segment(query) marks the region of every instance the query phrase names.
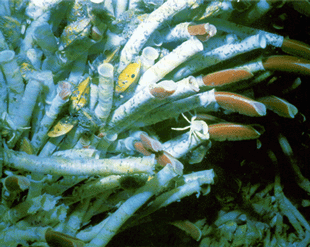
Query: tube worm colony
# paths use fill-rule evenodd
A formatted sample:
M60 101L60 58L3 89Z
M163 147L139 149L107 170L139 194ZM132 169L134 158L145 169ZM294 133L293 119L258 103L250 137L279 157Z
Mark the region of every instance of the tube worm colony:
M166 206L196 193L207 198L217 172L211 169L194 172L193 165L202 164L212 142L257 140L264 132L264 125L226 121L206 114L215 111L220 115L235 113L254 119L275 113L281 117L293 119L299 110L285 99L266 93L257 97L254 87L273 83L278 72L310 76L310 46L299 41L251 27L252 23L264 17L269 10L282 7L278 2L263 0L258 1L148 0L75 0L17 1L2 0L0 4L0 130L2 195L0 209L0 242L8 246L105 246L118 234L143 221L145 217ZM270 225L260 225L260 237L246 238L244 232L252 233L251 220L246 221L239 211L226 213L223 210L213 225L185 220L169 222L174 226L184 231L197 241L206 236L201 242L201 246L225 246L226 242L233 246L254 245L258 240L272 247L278 244L307 244L310 240L310 225L285 196L281 188L278 160L270 149L267 153L277 171L274 185L277 210L269 212ZM285 136L279 135L280 146L291 162L300 187L309 193L310 187L293 158L293 152ZM285 237L286 230L280 229L273 221L283 225L283 216L287 216L294 229L294 237ZM217 228L230 233L220 242L213 242L210 237ZM299 4L287 5L300 11ZM275 226L275 238L269 235ZM274 186L269 184L264 195Z

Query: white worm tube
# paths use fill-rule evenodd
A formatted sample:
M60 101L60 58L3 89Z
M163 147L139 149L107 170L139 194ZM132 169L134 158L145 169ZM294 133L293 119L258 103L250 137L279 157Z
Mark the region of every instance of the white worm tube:
M252 9L247 13L246 18L241 19L246 23L250 24L257 20L267 13L272 7L271 3L270 5L266 0L260 0L260 1L256 3Z
M123 49L121 53L119 71L121 71L131 62L132 62L134 57L137 56L144 45L153 32L159 27L160 27L162 23L170 19L174 15L183 9L188 8L195 4L202 2L201 0L168 0L162 5L157 9L150 14L135 30Z
M120 16L121 15L126 11L128 6L128 1L130 0L115 0L113 1L114 7L114 12L115 18L119 18Z
M113 143L111 145L108 150L108 152L113 153L124 153L130 155L132 155L137 152L136 151L134 144L136 141L140 141L140 135L143 134L147 135L147 133L143 131L137 130L139 131L134 131L130 133L128 137L123 139L119 139Z
M65 150L73 148L76 144L80 138L83 132L83 128L78 125L74 127L73 128L69 133L67 133L64 139L61 143L57 150Z
M68 80L76 86L77 86L80 81L82 76L83 76L86 66L87 58L87 53L83 53L76 61L74 61L70 70L71 71L69 76Z
M125 154L132 155L135 153L134 142L138 140L132 137L128 137L124 139L117 140L117 142L115 142L109 147L108 151L114 153L121 153Z
M112 214L106 221L103 228L102 228L97 236L86 246L90 246L94 247L96 246L101 247L105 246L112 238L124 223L152 196L163 190L174 177L181 175L182 169L175 167L168 163L162 170L158 172L154 178L147 182L144 186L137 190L137 192L125 202L121 205L119 209Z
M57 175L91 175L110 175L117 174L140 173L148 173L152 174L156 162L154 156L143 157L141 158L132 157L121 159L70 159L59 157L40 157L33 155L29 155L23 152L16 152L9 150L6 151L7 157L7 165L19 169L33 172Z
M180 114L194 109L198 107L203 107L211 111L216 111L218 108L215 98L214 93L214 89L209 91L193 95L189 97L174 101L158 107L151 112L146 115L142 118L139 119L139 122L135 122L135 126L141 127L151 125L158 122L171 118L176 117Z
M164 103L164 99L169 98L169 96L173 94L177 86L171 83L169 84L167 83L163 85L161 84L146 87L136 94L130 99L122 105L117 108L113 113L111 119L109 123L109 129L114 131L118 133L122 131L133 123L139 118L143 116L147 112Z
M117 138L118 134L114 132L106 132L101 138L99 142L97 141L99 140L95 141L98 142L97 146L96 145L97 151L98 149L101 153L101 155L103 158L107 150L111 143L115 141Z
M1 231L0 236L0 242L6 246L18 246L19 244L23 245L27 245L27 242L45 242L45 232L51 227L30 227L26 230L23 230L19 229L15 226L10 226L12 227L8 227L5 231Z
M36 103L36 100L41 90L41 84L38 80L32 79L30 79L25 89L25 91L22 99L20 103L18 114L16 115L14 120L15 124L16 127L19 128L28 126L29 123L31 118L32 112Z
M27 53L26 52L28 58L35 69L38 70L41 68L41 62L43 54L43 52L41 50L32 48L28 50Z
M181 135L162 144L163 146L163 150L164 150L177 159L183 156L191 150L195 148L208 139L209 138L202 138L190 137L190 133L189 131Z
M43 24L41 23L46 23L50 18L50 12L48 11L41 15L40 16L38 19L34 18L35 20L31 22L30 26L27 28L24 39L22 40L20 48L20 52L22 55L26 55L26 52L30 49L32 48L32 44L35 43L35 34L37 27L38 27Z
M83 218L86 213L87 210L90 203L90 200L84 200L79 203L79 204L74 210L67 218L66 221L59 224L54 228L54 230L59 231L70 236L75 236L77 231L79 230L83 221Z
M39 128L33 136L31 142L32 146L36 154L40 149L43 145L44 145L48 138L47 133L48 132L60 111L60 110L65 103L69 100L69 97L68 97L71 93L71 91L65 88L64 87L56 96L52 102L52 103L50 107L46 112L41 122L40 121L40 126Z
M64 135L54 138L49 138L49 139L45 145L43 147L39 154L40 157L46 157L51 155L58 147L60 143L63 139L66 136Z
M0 71L0 116L2 116L2 113L7 111L7 86L4 79L2 71Z
M198 52L203 51L203 45L198 39L194 38L184 42L166 56L160 60L153 66L144 73L140 79L137 87L136 92L147 85L152 84L157 82L161 79L172 70Z
M234 44L230 44L222 46L210 51L201 53L193 59L187 63L181 66L179 70L174 74L173 79L178 80L201 70L212 65L214 65L238 55L251 51L255 49L264 48L266 47L266 37L262 34L258 34L247 38L238 43Z
M174 202L180 201L183 197L189 196L195 193L198 193L197 197L199 196L201 189L201 185L206 184L213 184L215 175L213 169L209 169L211 170L206 170L198 172L190 173L191 179L185 177L188 175L184 175L185 180L185 184L174 189L157 196L155 200L151 202L149 207L145 209L145 211L140 215L138 215L138 218L144 217L154 212L159 209L168 205Z
M15 56L15 52L11 50L5 50L0 52L0 63L5 77L7 82L8 94L9 98L8 105L9 109L8 110L10 115L12 119L14 119L21 105L21 100L23 95L24 89L24 85L21 73L20 72L19 67L17 64Z
M0 51L4 50L8 50L9 48L9 46L8 46L4 36L1 30L0 31ZM2 16L1 14L0 16Z
M17 131L13 139L8 142L8 145L11 149L15 145L17 141L22 134L23 132L23 128L28 126L32 115L32 113L36 103L36 100L40 92L42 87L40 82L34 79L30 79L27 85L23 96L20 102L18 103L20 104L19 109L13 120Z
M57 41L51 29L51 26L46 22L42 22L44 23L40 23L40 25L35 28L34 37L34 38L36 42L40 47L45 55L46 56L47 56L56 52L58 49Z
M145 47L142 52L142 55L140 57L141 62L141 66L140 73L142 74L152 66L153 66L156 59L158 58L159 54L157 50L155 48L151 47Z
M188 22L183 22L185 23L181 23L172 28L168 28L166 29L161 33L163 42L168 42L166 43L180 41L184 41L189 39L192 38L192 34L191 36L188 31L188 26L192 23Z
M11 16L10 5L10 1L8 0L4 0L0 2L0 16Z
M91 83L90 86L90 110L94 110L95 107L97 103L98 99L98 96L99 92L98 94L99 88L98 90L98 85L97 85L93 83Z
M208 19L208 23L214 24L217 28L219 30L229 33L233 33L240 37L245 38L252 35L261 34L265 36L267 45L271 45L277 47L281 47L283 43L284 39L284 37L283 36L268 32L257 29L252 28L233 23L222 19L216 18L212 18Z
M58 177L60 176L54 176L53 179L54 182L52 184L48 183L42 188L42 194L46 193L51 195L58 196L70 188L74 187L75 185L88 178L88 176L64 176L61 180L55 181L60 178Z
M114 81L114 67L113 65L108 63L103 63L105 64L101 64L98 68L99 77L99 81L98 90L99 90L98 97L98 104L96 108L95 109L95 113L102 123L104 125L110 113L112 106L113 99Z
M52 156L62 157L71 159L78 158L78 159L85 158L91 158L98 159L99 157L98 151L95 149L87 149L84 148L80 149L71 149L58 151L54 152Z
M87 182L79 187L75 187L75 188L72 193L72 197L73 196L75 200L70 199L70 203L74 202L75 201L79 201L82 199L86 198L91 197L91 198L105 191L115 189L120 187L120 180L122 177L122 175L111 175L109 176L100 178L95 180L91 180Z

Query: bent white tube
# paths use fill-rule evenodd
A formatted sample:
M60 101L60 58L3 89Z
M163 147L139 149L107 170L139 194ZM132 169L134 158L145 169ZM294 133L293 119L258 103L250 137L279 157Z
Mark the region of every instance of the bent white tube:
M188 8L195 4L202 2L201 0L168 0L162 5L148 16L135 30L123 49L121 53L119 71L121 71L131 62L132 62L134 57L137 56L144 45L153 32L159 27L160 27L162 23L168 20L177 13L186 8Z
M139 82L137 87L136 92L139 91L138 87L142 88L147 85L152 84L157 82L161 79L167 74L179 65L186 61L188 59L195 54L203 50L203 45L197 38L193 38L184 42L179 46L167 55L160 60L143 74Z
M21 105L21 100L23 95L24 89L24 85L21 73L15 57L15 52L11 50L5 50L0 52L0 62L5 78L6 78L9 98L8 105L8 110L10 115L12 119L14 119Z
M166 85L156 84L158 85L146 87L136 94L130 99L122 105L117 108L113 113L111 119L108 125L110 129L118 133L122 131L133 123L135 122L135 120L141 117L147 112L164 103L164 99L169 98L170 94L171 96L175 90L176 86L172 84L164 84ZM160 89L161 92L157 92L156 89Z
M0 71L0 116L2 116L2 113L7 111L7 86L4 79L2 71Z
M98 99L98 94L99 88L98 90L98 85L97 85L93 83L91 83L90 86L90 110L94 110L95 107L97 103Z
M214 182L215 173L214 173L213 169L209 169L211 170L206 170L199 172L203 173L204 177L202 177L199 173L198 176L194 178L189 181L185 181L185 184L176 188L172 190L159 195L141 215L139 218L142 217L146 216L157 210L170 204L174 202L180 201L183 197L189 196L195 193L198 193L197 198L200 193L201 187L201 185L206 184L213 184ZM192 173L192 177L193 177L197 174L196 173Z
M128 6L128 1L130 0L115 0L112 2L114 5L114 12L115 18L119 18L120 16L121 15L126 11Z
M63 139L66 136L64 135L53 138L49 138L49 139L45 145L43 147L39 154L40 157L46 157L51 155L58 147L60 143Z
M10 226L12 227L8 227L4 232L3 230L0 234L0 242L6 246L18 246L19 244L23 245L27 243L28 242L45 242L45 232L51 227L30 227L26 230L21 230L19 229L15 226Z
M8 142L9 149L10 148L14 147L14 146L19 138L23 132L23 127L28 127L36 102L36 100L42 88L40 82L36 80L32 79L30 79L27 85L23 96L20 102L18 103L20 104L19 109L13 120L16 128L17 130L18 128L17 132L13 138L13 139Z
M154 65L154 61L158 58L159 54L157 50L155 48L151 47L145 47L142 52L142 54L140 58L141 62L141 66L140 73L142 74L152 66Z
M8 166L23 170L40 173L56 175L93 175L108 175L117 174L140 173L147 173L152 174L156 161L154 156L149 156L140 158L132 157L121 159L71 159L59 157L40 157L33 155L29 155L23 152L19 152L8 150L6 152L7 164Z
M189 97L174 101L158 107L151 112L139 119L139 122L135 122L135 126L141 127L151 125L160 122L169 118L177 117L180 114L194 109L198 107L203 107L211 111L216 111L218 108L215 98L214 93L214 89L209 91L193 95Z
M113 65L108 63L103 63L105 64L101 64L98 68L99 77L98 94L98 104L96 108L95 109L95 113L104 125L110 113L112 106L113 99L114 79L114 67Z
M41 50L32 48L28 50L27 53L26 52L28 58L35 69L38 70L41 68L41 65L43 53Z
M283 43L284 39L284 37L283 36L268 32L262 30L256 29L250 27L244 26L218 18L211 18L207 20L210 24L214 24L217 28L219 30L229 33L233 33L240 37L245 38L249 36L250 35L262 34L265 36L267 45L271 45L277 47L281 47Z
M69 99L69 98L65 100L61 98L59 94L57 94L57 95L52 102L51 106L45 114L40 124L39 128L32 138L31 143L35 151L35 153L37 153L45 142L46 142L48 138L47 133L51 127L62 107Z
M174 138L164 143L163 144L163 150L167 152L171 155L176 158L180 158L190 151L198 146L202 143L206 141L206 139L199 138L195 138L193 137L189 138L190 134L190 131L187 132Z
M258 34L247 38L238 43L225 45L210 51L201 53L184 65L174 74L173 79L178 80L185 77L193 74L209 66L214 65L238 55L251 51L255 49L264 48L266 47L266 37L262 34Z
M170 43L168 42L184 41L189 39L193 36L188 33L188 26L192 23L188 22L183 22L185 23L181 23L172 28L166 28L162 33L162 38L163 42L164 42Z
M116 211L109 217L97 236L86 246L90 247L90 246L94 247L96 246L101 247L105 246L112 238L117 232L124 223L151 197L164 189L173 178L179 175L183 172L178 170L170 164L167 164L162 170L158 172L154 178L149 181L142 188L138 189L136 193L120 206L120 208Z

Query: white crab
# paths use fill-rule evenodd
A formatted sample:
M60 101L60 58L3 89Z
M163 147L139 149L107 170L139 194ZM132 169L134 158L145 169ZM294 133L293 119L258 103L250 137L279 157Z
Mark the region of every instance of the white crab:
M188 142L190 147L192 139L192 137L196 138L197 141L197 139L204 140L208 140L210 136L208 130L208 126L204 121L200 120L194 120L196 119L196 115L191 118L191 122L182 112L182 115L187 122L191 124L190 125L182 128L171 128L171 129L180 131L188 129L190 129Z

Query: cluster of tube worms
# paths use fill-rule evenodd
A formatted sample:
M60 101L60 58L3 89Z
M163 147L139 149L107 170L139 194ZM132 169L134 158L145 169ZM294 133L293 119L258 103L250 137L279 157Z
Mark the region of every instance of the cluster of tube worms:
M258 1L148 0L44 0L1 0L0 5L0 109L1 171L2 191L0 209L0 242L9 247L22 246L105 246L120 233L138 224L154 212L194 194L205 198L225 180L213 169L195 169L206 162L206 154L212 151L211 142L253 140L259 149L264 143L259 141L267 127L262 124L245 124L238 122L227 122L230 113L243 115L251 119L273 114L285 119L291 119L300 114L295 106L279 96L264 94L257 98L256 89L276 81L280 72L298 78L284 90L291 91L300 86L301 78L310 75L310 46L300 41L251 27L270 11L287 5L309 17L309 3L290 3L262 0ZM186 219L168 222L186 233L203 246L234 246L253 245L260 241L267 246L296 243L307 244L310 240L310 227L305 218L282 192L278 161L273 151L268 149L267 154L275 168L275 181L267 186L256 199L258 214L267 212L271 223L255 223L240 211L222 210L216 222L206 223L203 219L194 223ZM287 139L280 133L278 137L280 147L291 162L297 185L306 192L310 193L309 181L303 176ZM288 229L282 229L283 215L287 217L295 233L288 238L283 237ZM239 190L255 192L258 188L255 184L241 186ZM214 242L211 236L227 234L220 242ZM264 203L273 203L278 210L264 209ZM268 201L267 196L273 187L275 202ZM255 228L260 228L256 235L248 238ZM217 117L208 114L217 111ZM270 236L275 227L275 236Z

